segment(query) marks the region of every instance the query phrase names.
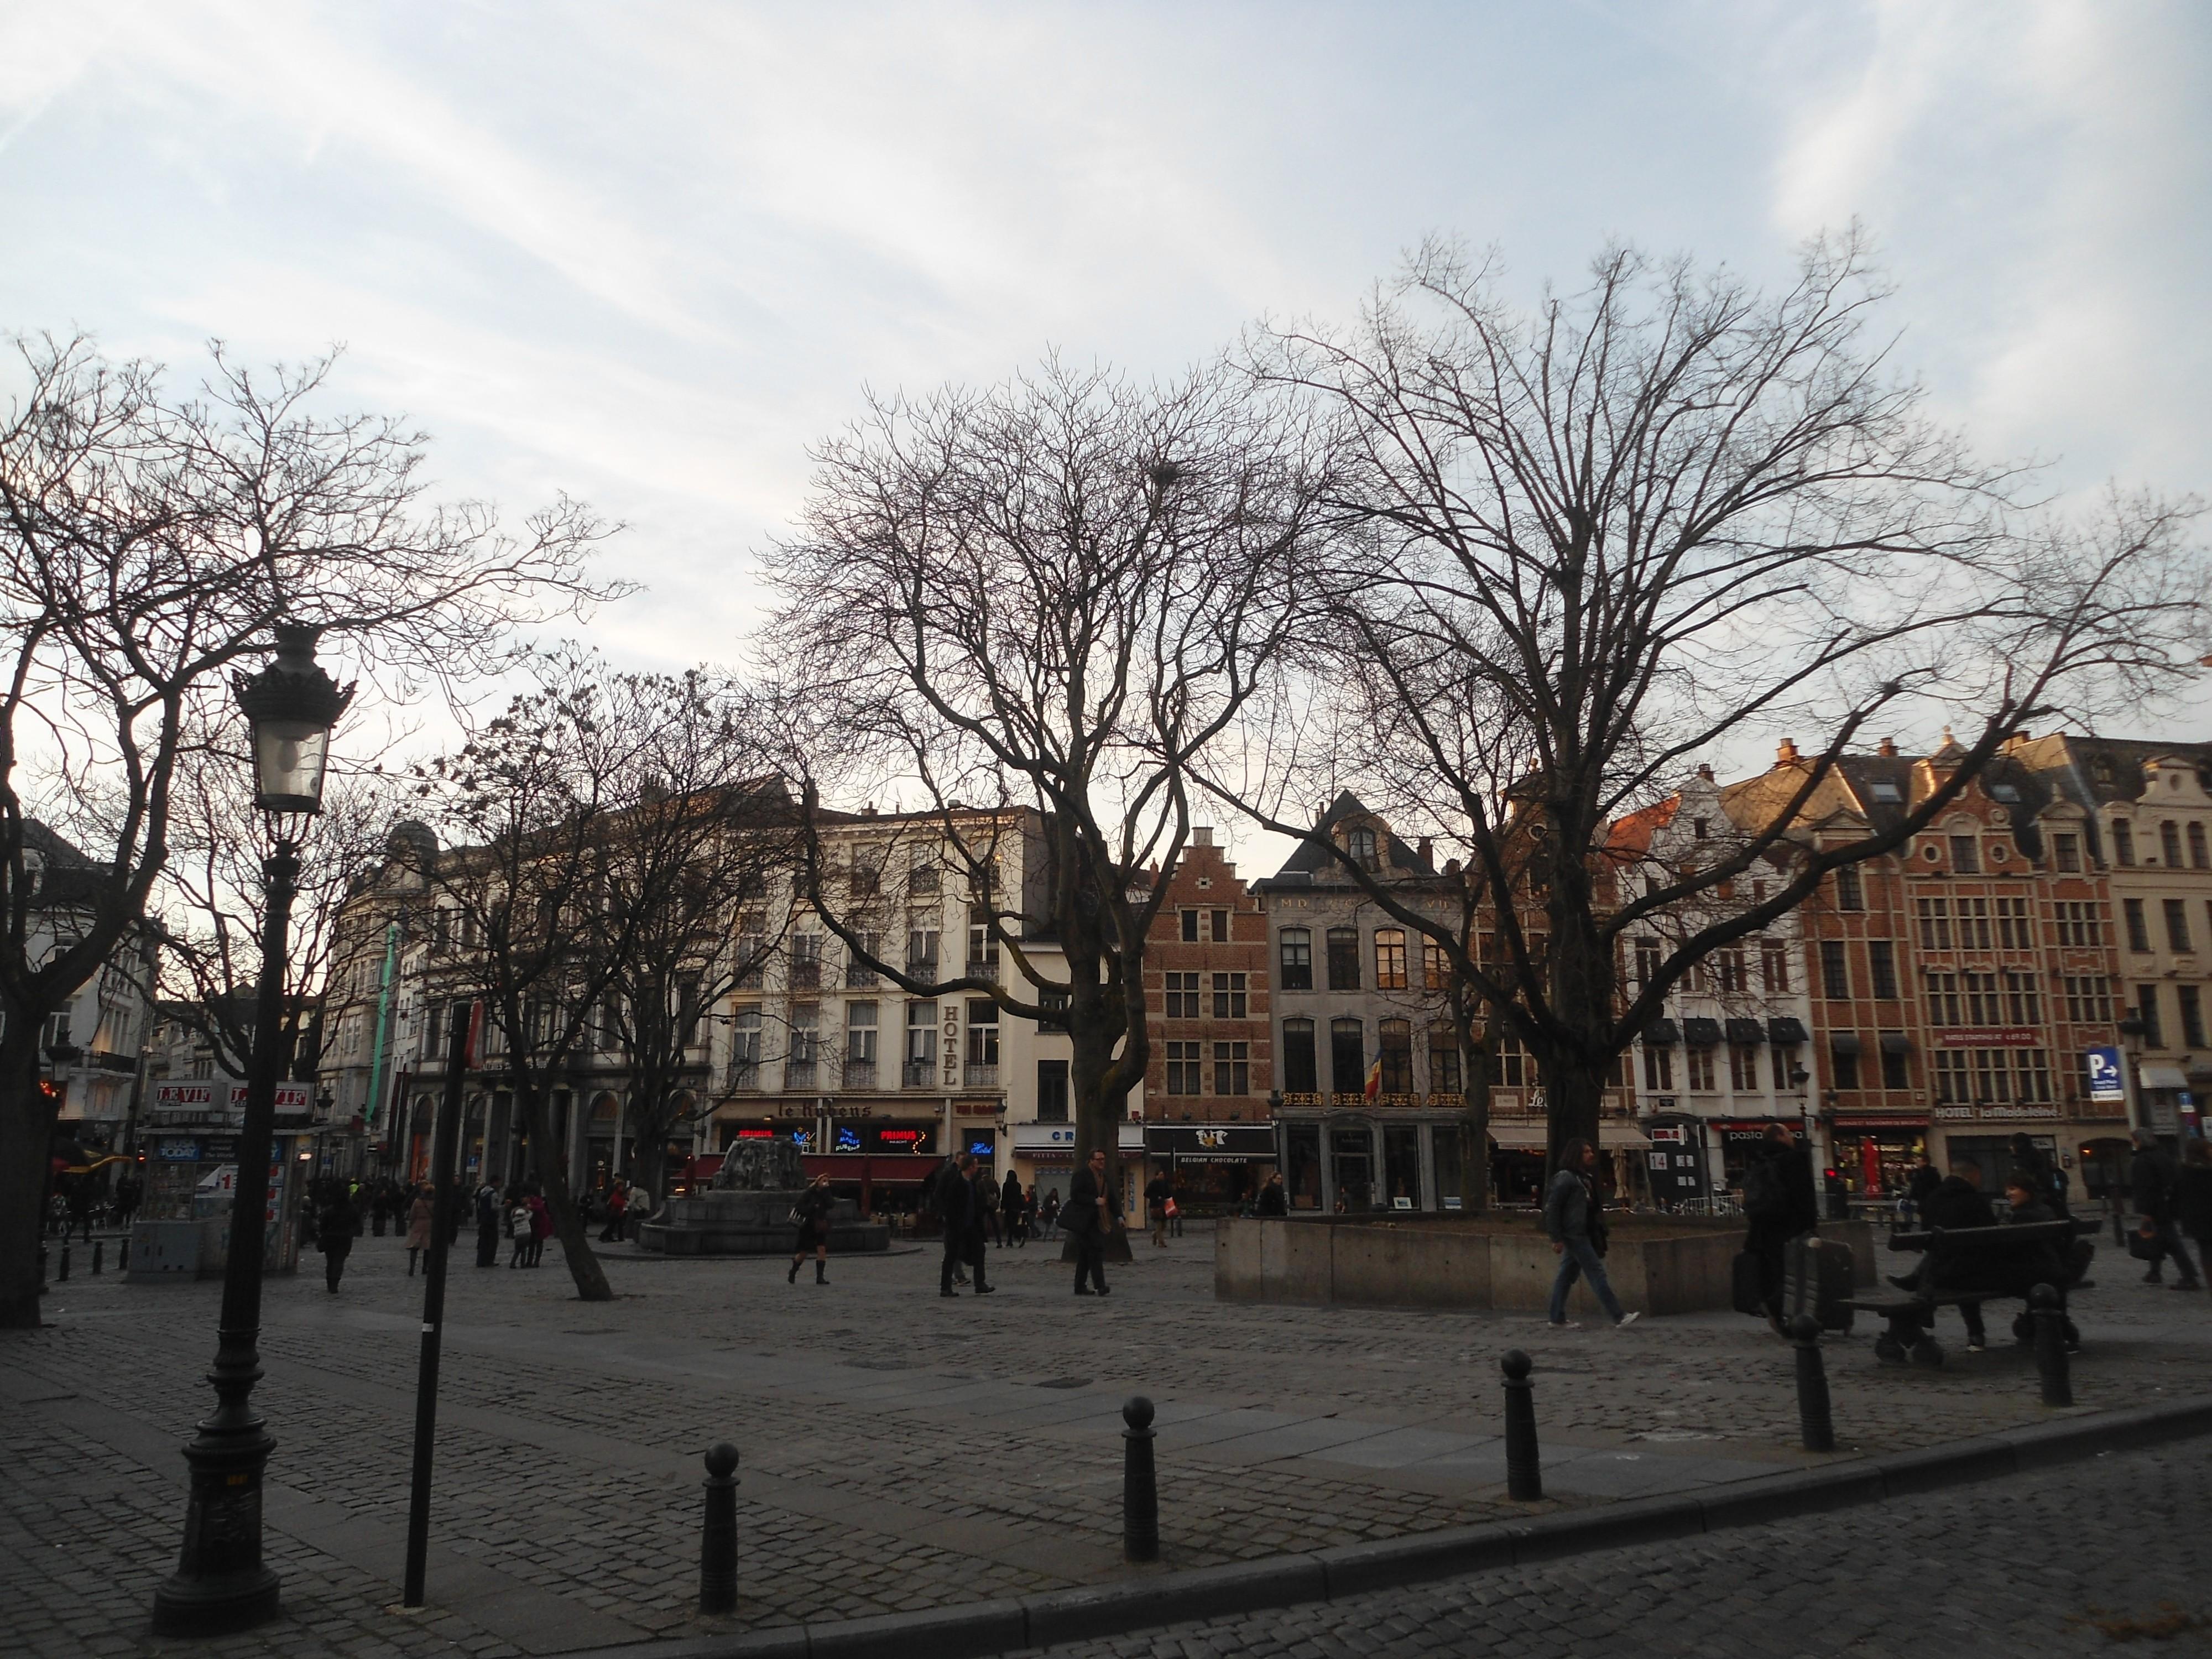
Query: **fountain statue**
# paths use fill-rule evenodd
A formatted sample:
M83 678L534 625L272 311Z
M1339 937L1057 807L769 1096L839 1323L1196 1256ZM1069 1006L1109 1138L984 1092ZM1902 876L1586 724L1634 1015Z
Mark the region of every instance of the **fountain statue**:
M733 1140L706 1190L671 1199L640 1227L641 1247L672 1255L783 1255L791 1251L793 1233L792 1211L809 1182L803 1152L789 1134ZM889 1248L889 1230L884 1224L863 1221L854 1200L840 1198L832 1214L830 1245L833 1252L880 1251Z

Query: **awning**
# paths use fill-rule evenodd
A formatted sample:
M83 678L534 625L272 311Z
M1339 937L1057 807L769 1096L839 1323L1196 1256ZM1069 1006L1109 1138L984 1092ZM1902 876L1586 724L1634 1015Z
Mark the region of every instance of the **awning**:
M1502 1124L1493 1121L1489 1127L1490 1137L1501 1149L1542 1151L1547 1146L1547 1127L1540 1122L1530 1124Z
M1725 1023L1727 1039L1731 1046L1754 1046L1766 1042L1766 1033L1759 1019L1747 1018L1730 1018Z
M1887 1054L1902 1055L1911 1053L1911 1043L1908 1036L1903 1032L1884 1032L1880 1034L1879 1042L1881 1051Z
M1492 1123L1490 1135L1499 1148L1516 1151L1544 1151L1547 1144L1547 1128L1543 1123ZM1604 1150L1645 1150L1652 1144L1648 1137L1636 1123L1607 1120L1600 1124L1598 1144Z
M1838 1055L1856 1056L1863 1052L1863 1044L1860 1037L1856 1033L1839 1032L1832 1034L1830 1040L1831 1051Z
M1684 1041L1688 1047L1717 1047L1722 1041L1722 1029L1718 1020L1705 1018L1689 1018L1683 1021Z
M1599 1143L1601 1148L1616 1150L1648 1150L1651 1145L1650 1139L1638 1127L1632 1123L1609 1121L1600 1123Z
M1795 1017L1774 1017L1768 1020L1769 1042L1777 1046L1801 1045L1809 1041L1808 1033L1802 1022Z
M2145 1061L2141 1064L2139 1079L2141 1085L2146 1088L2166 1090L2187 1090L2190 1085L2186 1076L2179 1066L2171 1062Z
M1672 1047L1680 1042L1680 1033L1674 1020L1665 1018L1658 1018L1649 1022L1643 1033L1643 1041L1649 1046Z

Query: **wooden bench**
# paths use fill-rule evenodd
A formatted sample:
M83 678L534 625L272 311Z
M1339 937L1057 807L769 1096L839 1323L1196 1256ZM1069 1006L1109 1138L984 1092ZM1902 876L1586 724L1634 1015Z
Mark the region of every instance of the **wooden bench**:
M1944 1352L1931 1332L1937 1308L2027 1298L2025 1289L1938 1289L1854 1299L1845 1305L1882 1319L1885 1327L1874 1343L1877 1360L1890 1364L1916 1364L1940 1368ZM1888 1241L1892 1251L1924 1252L1940 1262L1991 1255L2014 1255L2049 1243L2072 1243L2099 1231L2094 1220L2062 1219L2051 1222L1894 1233ZM2032 1316L2024 1310L2014 1321L2014 1335L2023 1343L2033 1340ZM2069 1271L2060 1291L2088 1287L2089 1282ZM2069 1318L2065 1328L2069 1346L2079 1347L2079 1332Z

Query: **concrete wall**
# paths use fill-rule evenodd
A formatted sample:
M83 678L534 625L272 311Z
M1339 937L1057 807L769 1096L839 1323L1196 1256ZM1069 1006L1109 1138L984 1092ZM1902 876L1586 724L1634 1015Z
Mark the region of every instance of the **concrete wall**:
M1538 1312L1546 1310L1559 1260L1544 1235L1525 1223L1397 1222L1330 1218L1286 1219L1231 1218L1216 1227L1216 1292L1218 1300ZM1743 1241L1740 1229L1692 1225L1615 1226L1606 1262L1608 1277L1625 1309L1655 1315L1725 1309L1731 1304L1732 1262ZM1858 1284L1873 1283L1875 1260L1871 1226L1865 1223L1828 1223L1821 1232L1851 1245ZM1601 1311L1585 1285L1578 1283L1570 1295L1570 1315L1596 1316Z

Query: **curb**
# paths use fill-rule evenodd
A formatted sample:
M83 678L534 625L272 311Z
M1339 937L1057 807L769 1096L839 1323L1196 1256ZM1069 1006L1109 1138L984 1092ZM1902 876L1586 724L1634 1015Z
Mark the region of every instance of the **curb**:
M1337 1600L1375 1590L1639 1544L1652 1543L1916 1495L2212 1431L2212 1397L2061 1419L1938 1446L1729 1483L1704 1493L1676 1494L1224 1565L1114 1583L906 1613L574 1651L562 1659L968 1659L1304 1602Z

